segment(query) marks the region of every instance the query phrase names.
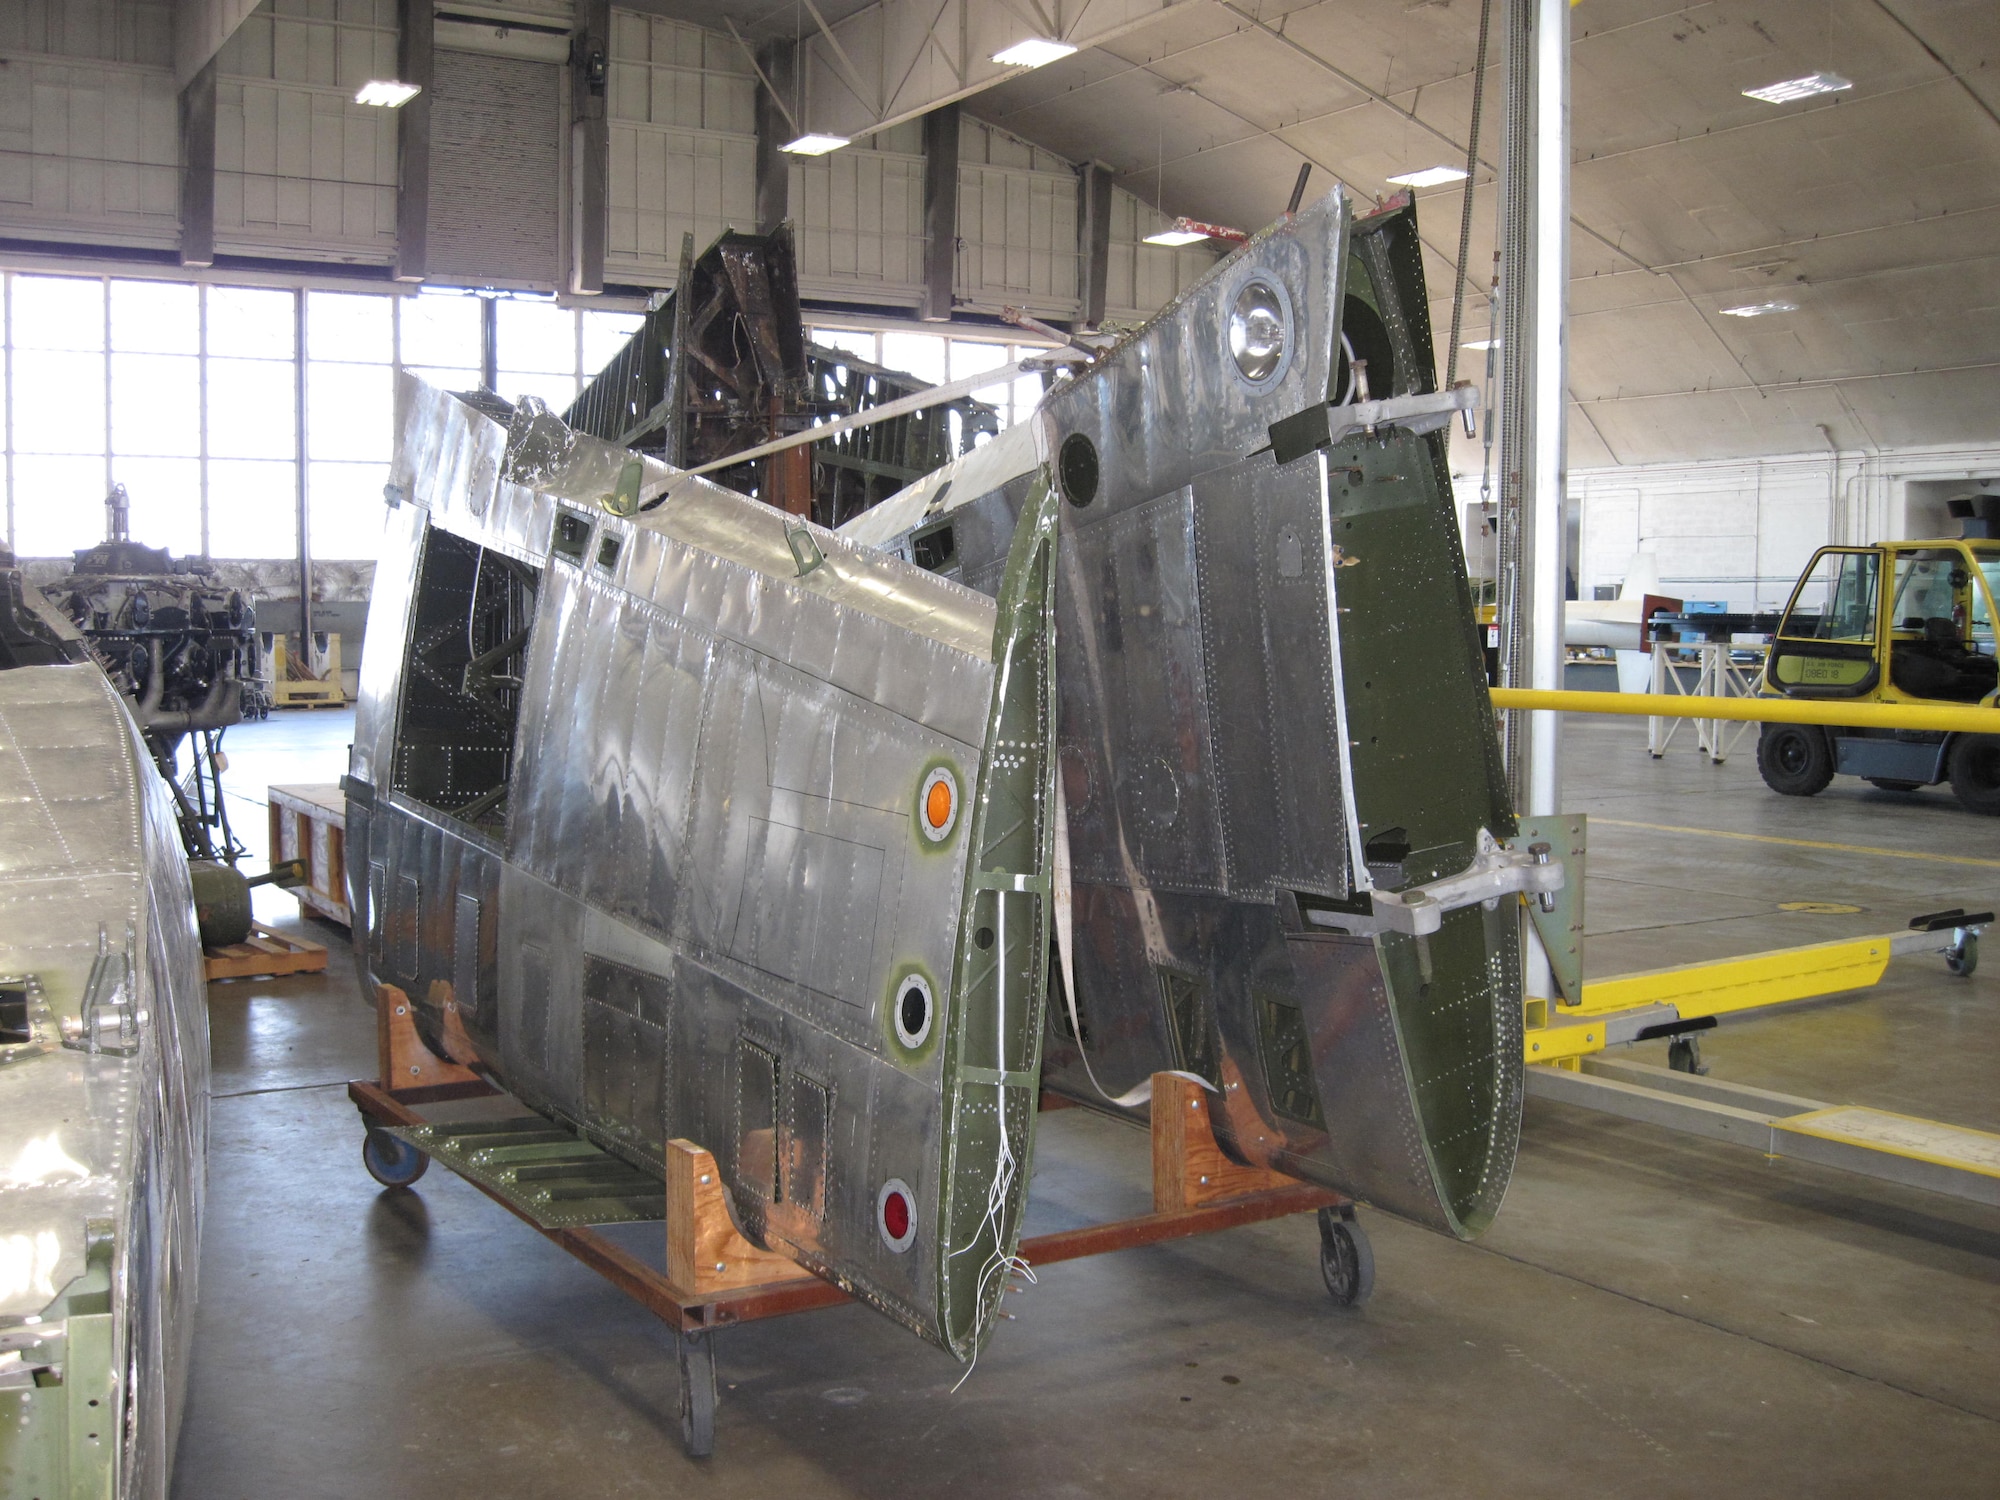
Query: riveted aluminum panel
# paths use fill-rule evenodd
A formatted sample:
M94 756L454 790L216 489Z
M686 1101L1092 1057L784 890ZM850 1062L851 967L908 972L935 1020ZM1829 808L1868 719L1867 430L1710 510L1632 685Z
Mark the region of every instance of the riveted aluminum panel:
M24 1332L33 1317L39 1343L23 1341L11 1383L30 1397L48 1387L35 1370L58 1366L78 1400L37 1402L0 1446L0 1459L21 1483L35 1484L48 1443L73 1455L113 1454L123 1494L165 1494L183 1402L197 1282L209 1097L207 994L187 869L169 796L122 701L94 664L22 667L0 673L0 802L8 837L0 843L0 973L27 979L26 1039L0 1044L0 1132L16 1155L7 1192L0 1194L0 1244L11 1248L0 1287L0 1316ZM124 1413L116 1436L101 1444L61 1425L83 1418L83 1393L94 1388L105 1406ZM75 1047L95 971L99 1051ZM108 1318L96 1311L95 1276L109 1288Z
M356 777L361 844L350 860L381 866L389 893L355 937L365 976L407 980L427 1039L442 1028L440 976L462 987L469 921L495 933L490 959L481 939L478 1001L460 1012L482 1061L520 1097L625 1159L658 1167L663 1141L684 1134L715 1151L741 1222L963 1359L990 1330L1025 1191L1046 959L1054 719L1050 654L1054 502L1038 490L995 601L823 532L809 531L824 560L801 575L781 513L572 433L525 403L508 430L458 399L405 384L403 477L430 527L535 568L532 629L518 651L510 771L503 797L441 810ZM411 621L432 605L410 596L370 646L405 666L394 687L410 692ZM919 1233L899 1250L877 1225L879 1196L891 1176L905 1185ZM653 508L618 518L601 505L636 462ZM890 1013L904 987L925 985L922 1035L900 1040ZM950 818L926 834L920 800L936 774L948 775ZM364 706L364 739L397 712L393 690ZM496 867L490 883L467 881L467 850ZM425 533L412 526L395 543L415 552ZM398 969L399 937L417 951Z

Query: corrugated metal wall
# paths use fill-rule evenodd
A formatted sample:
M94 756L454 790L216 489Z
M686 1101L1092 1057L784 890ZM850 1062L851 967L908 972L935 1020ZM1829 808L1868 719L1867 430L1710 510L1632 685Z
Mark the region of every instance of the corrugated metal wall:
M396 72L396 0L264 0L218 54L216 233L221 252L388 263L396 250L397 114L352 103L360 83ZM179 157L170 0L0 0L0 234L165 247L176 243ZM685 231L702 247L727 228L754 226L756 73L726 33L614 7L609 87L608 280L650 286L671 284ZM566 130L560 66L439 50L434 91L430 280L551 287L560 282ZM962 124L956 294L963 306L991 313L1010 303L1047 317L1072 318L1079 309L1078 193L1072 164L969 117ZM911 122L826 157L792 161L790 199L806 296L908 309L920 299L923 251L922 126ZM1114 193L1108 309L1123 320L1150 314L1213 262L1210 251L1139 246L1153 215L1123 192Z
M450 284L516 286L552 290L558 282L562 239L562 70L554 64L441 50L436 53L432 108L432 146L428 266L429 279Z
M6 0L0 9L0 144L0 231L12 237L42 237L141 246L170 246L177 240L178 184L178 109L172 74L172 6L165 0Z
M607 278L653 284L671 280L677 271L682 233L693 231L698 251L729 227L754 227L754 103L757 80L742 53L725 34L614 8L608 100L609 142Z
M352 95L369 79L396 76L396 0L267 0L237 30L217 57L216 235L220 250L266 254L277 251L387 262L395 250L397 164L395 111L356 105Z

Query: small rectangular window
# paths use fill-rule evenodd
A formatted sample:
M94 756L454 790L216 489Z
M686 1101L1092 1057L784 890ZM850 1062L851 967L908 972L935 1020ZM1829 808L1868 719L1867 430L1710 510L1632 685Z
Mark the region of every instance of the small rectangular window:
M615 569L621 546L620 540L615 536L607 534L601 538L596 559L598 567L608 571Z
M581 564L587 554L592 525L584 516L565 510L558 510L551 546L556 554Z

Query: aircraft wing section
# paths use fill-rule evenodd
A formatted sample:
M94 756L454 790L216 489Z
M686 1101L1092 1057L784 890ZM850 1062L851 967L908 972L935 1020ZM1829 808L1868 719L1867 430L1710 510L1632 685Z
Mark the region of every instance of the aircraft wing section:
M616 1155L658 1171L666 1140L685 1137L714 1152L743 1232L796 1258L963 1359L990 1327L1019 1228L1038 1080L1053 827L1052 570L1056 503L1045 494L1030 507L992 599L741 496L569 430L535 403L497 412L406 380L389 543L379 570L350 788L349 867L363 976L407 992L426 1038Z

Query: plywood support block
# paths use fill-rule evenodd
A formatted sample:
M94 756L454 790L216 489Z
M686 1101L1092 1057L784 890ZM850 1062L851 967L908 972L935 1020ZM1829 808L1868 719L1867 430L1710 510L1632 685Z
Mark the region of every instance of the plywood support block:
M1239 1165L1225 1156L1215 1137L1210 1112L1210 1093L1195 1080L1160 1072L1152 1077L1151 1124L1154 1205L1156 1213L1181 1210L1265 1190L1297 1186L1297 1180L1276 1171Z
M411 1003L407 995L397 986L383 984L377 986L379 1081L383 1088L393 1091L481 1081L469 1068L437 1057L420 1038L414 1026ZM457 1020L454 1008L449 1014L453 1021ZM458 1036L463 1037L462 1024Z
M730 1215L718 1166L710 1152L686 1139L670 1140L665 1147L667 1263L668 1280L682 1293L699 1295L810 1277L814 1274L785 1255L757 1248L739 1233Z

